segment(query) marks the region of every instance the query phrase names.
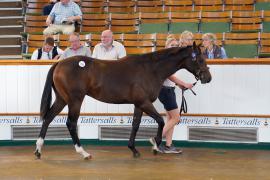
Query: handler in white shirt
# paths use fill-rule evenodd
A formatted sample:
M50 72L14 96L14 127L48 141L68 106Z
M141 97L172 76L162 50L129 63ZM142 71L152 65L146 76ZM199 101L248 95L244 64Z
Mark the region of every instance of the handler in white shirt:
M104 30L101 35L101 43L97 44L94 48L92 56L94 58L105 60L116 60L126 56L126 51L124 47L121 43L118 42L113 40L113 32L110 30Z

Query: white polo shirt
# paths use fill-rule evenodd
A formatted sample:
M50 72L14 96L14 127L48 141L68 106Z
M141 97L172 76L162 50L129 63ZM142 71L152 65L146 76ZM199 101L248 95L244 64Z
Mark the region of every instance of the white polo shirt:
M108 50L102 45L102 43L97 44L94 48L92 56L94 58L105 60L116 60L126 56L126 51L123 45L120 43L116 41L113 41L112 46L112 48Z
M52 58L52 51L53 51L52 49L49 53L45 52L42 50L42 54L40 59L43 60L51 60ZM37 60L38 56L38 49L36 49L33 53L31 57L31 60ZM57 47L57 49L58 55L62 55L64 51Z

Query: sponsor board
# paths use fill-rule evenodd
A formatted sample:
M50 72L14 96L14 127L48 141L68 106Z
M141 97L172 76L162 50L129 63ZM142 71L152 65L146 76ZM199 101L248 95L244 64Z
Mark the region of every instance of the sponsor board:
M178 122L178 126L207 126L236 127L268 127L268 118L244 117L217 117L195 116L182 116L179 124ZM77 123L81 126L94 124L97 125L131 125L133 116L80 116ZM39 116L0 116L0 125L41 125L42 123ZM141 121L141 125L157 125L154 119L148 116L143 116ZM52 122L51 124L56 125L66 124L67 116L57 116Z

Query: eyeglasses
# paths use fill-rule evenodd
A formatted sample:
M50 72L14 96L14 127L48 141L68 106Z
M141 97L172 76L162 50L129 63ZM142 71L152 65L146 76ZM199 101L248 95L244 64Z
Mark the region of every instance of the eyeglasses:
M72 43L80 41L78 38L77 40L68 41L71 43Z
M193 39L191 38L187 38L184 40L189 41L193 41Z
M171 44L170 47L179 47L179 44Z
M209 39L202 39L202 41L209 41Z

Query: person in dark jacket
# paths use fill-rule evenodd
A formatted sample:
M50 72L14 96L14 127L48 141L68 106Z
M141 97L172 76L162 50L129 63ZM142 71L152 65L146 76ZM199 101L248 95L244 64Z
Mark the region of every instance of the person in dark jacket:
M59 0L49 0L49 4L43 7L43 15L49 15L53 7L56 2L59 2Z
M56 60L63 54L63 50L62 50L56 46L54 46L54 38L52 37L46 37L46 39L45 39L42 47L35 50L32 55L31 58L31 60Z
M208 59L226 59L227 57L226 52L224 48L217 45L216 44L216 38L215 34L211 33L205 33L207 34L203 34L202 39L202 46L203 44L202 50L203 56Z

